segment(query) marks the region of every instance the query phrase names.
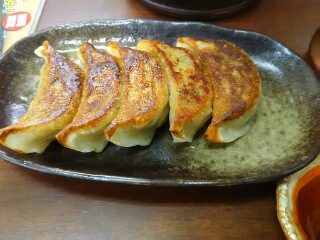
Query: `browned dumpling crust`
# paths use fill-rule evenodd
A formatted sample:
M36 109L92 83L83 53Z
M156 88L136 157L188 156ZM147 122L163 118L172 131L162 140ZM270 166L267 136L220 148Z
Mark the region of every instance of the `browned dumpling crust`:
M55 139L54 135L72 121L77 111L80 102L82 89L83 74L80 68L74 63L69 60L63 55L57 52L46 40L41 47L37 50L37 54L45 58L46 62L42 69L41 78L35 98L31 103L27 112L14 124L0 130L0 142L9 148L22 153L42 153L51 141Z
M58 134L56 136L57 140L64 146L82 152L89 152L93 151L97 152L101 152L107 144L107 140L104 134L104 130L112 121L116 116L119 110L121 97L120 86L121 75L120 70L113 56L105 52L97 50L95 47L88 43L83 43L80 47L79 52L79 56L85 68L85 78L81 102L77 114L71 123Z
M138 43L137 48L148 52L158 58L166 74L168 81L170 96L169 100L170 106L170 114L169 118L170 122L170 126L169 130L173 137L175 142L191 142L198 129L204 125L206 121L210 118L212 110L212 92L211 83L205 78L204 73L201 67L199 67L192 53L186 49L177 47L164 43L152 40L142 40Z
M230 142L245 134L251 128L247 124L256 111L260 102L261 90L261 82L258 70L256 66L245 51L232 43L225 40L210 40L189 38L187 37L177 39L178 45L191 49L198 59L204 69L208 79L210 79L213 85L213 102L212 121L205 134L206 138L211 142Z
M129 146L142 145L142 146L150 144L156 129L165 122L168 112L168 96L167 81L157 60L149 54L145 52L128 48L120 48L115 42L108 45L110 51L116 56L118 56L122 70L125 74L122 85L122 102L117 116L105 131L105 134L108 140L120 146L129 147Z
M144 146L150 144L157 128L165 122L169 113L170 131L175 142L191 142L199 129L212 117L211 122L205 133L207 140L214 143L231 142L242 136L249 131L261 100L261 81L257 67L244 50L225 40L213 40L185 37L177 39L177 47L153 40L141 40L135 49L120 46L112 42L108 43L106 51L99 50L89 43L84 43L80 46L78 55L84 67L84 73L79 66L57 51L46 41L35 52L46 60L41 72L41 78L36 95L27 112L16 123L0 130L0 143L20 153L42 153L55 138L65 147L83 152L101 152L109 141L119 146L128 147L139 145Z

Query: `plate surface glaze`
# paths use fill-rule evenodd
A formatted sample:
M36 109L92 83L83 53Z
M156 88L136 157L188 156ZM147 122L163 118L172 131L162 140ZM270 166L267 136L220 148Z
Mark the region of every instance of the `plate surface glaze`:
M320 150L320 117L320 89L319 82L313 72L303 60L287 48L271 38L258 33L219 27L211 24L192 22L173 22L133 19L127 20L104 20L88 21L53 27L34 34L18 42L4 54L0 60L0 110L3 114L0 120L0 127L4 127L16 121L27 109L36 92L41 66L45 62L34 54L34 50L45 40L49 40L55 48L73 58L80 44L86 40L101 48L109 41L115 41L124 46L134 47L141 38L154 39L175 45L176 38L186 36L214 39L225 39L234 43L245 50L257 65L262 81L263 100L252 129L243 137L229 144L210 144L203 137L205 128L199 131L192 143L174 144L166 124L157 130L154 140L149 146L124 148L109 144L102 153L81 153L61 147L55 140L42 155L35 154L21 155L0 145L0 157L15 164L41 172L98 181L151 185L231 185L264 182L274 180L299 170L313 160Z

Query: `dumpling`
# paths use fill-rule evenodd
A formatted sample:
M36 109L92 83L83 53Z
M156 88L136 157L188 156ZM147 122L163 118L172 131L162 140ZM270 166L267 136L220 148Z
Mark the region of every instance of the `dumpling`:
M258 109L261 97L261 82L258 70L256 66L246 52L232 43L225 40L209 40L197 39L185 37L177 39L177 46L184 47L191 50L198 58L203 67L208 78L212 81L213 87L213 106L212 119L211 123L207 129L205 135L208 141L213 142L230 142L242 136L250 130L253 122L253 117Z
M189 50L173 46L160 42L152 40L142 40L137 44L137 49L143 50L158 58L165 72L168 79L170 98L169 96L170 110L169 120L170 122L170 126L169 130L173 136L174 142L192 142L194 136L200 127L202 127L211 116L212 108L212 91L211 84L205 77L202 69L197 63L193 55Z
M108 43L109 52L118 57L119 63L125 75L122 85L122 102L117 116L107 128L105 134L108 140L119 146L128 147L138 145L144 146L149 145L152 140L156 129L165 122L168 114L168 96L167 81L157 60L149 54L145 52L128 48L121 48L115 43Z
M56 135L57 140L65 147L82 152L92 152L90 151L100 152L104 149L108 142L104 134L104 130L112 121L116 116L120 107L121 99L120 85L121 75L120 70L113 56L105 52L100 51L96 49L90 43L83 43L80 47L78 54L85 68L85 78L81 102L77 113L74 119L69 125Z
M45 149L55 138L55 134L71 122L77 111L80 102L81 96L83 78L83 74L81 70L77 65L70 61L63 55L58 52L46 41L37 49L36 53L47 60L42 69L41 78L35 98L31 103L27 112L14 124L0 130L0 142L5 146L21 153L42 153Z

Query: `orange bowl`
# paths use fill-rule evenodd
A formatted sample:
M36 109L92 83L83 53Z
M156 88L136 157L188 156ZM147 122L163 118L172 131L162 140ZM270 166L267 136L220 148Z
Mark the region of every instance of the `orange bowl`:
M320 154L313 162L306 167L288 177L285 178L279 181L277 188L277 212L279 221L287 239L320 239Z

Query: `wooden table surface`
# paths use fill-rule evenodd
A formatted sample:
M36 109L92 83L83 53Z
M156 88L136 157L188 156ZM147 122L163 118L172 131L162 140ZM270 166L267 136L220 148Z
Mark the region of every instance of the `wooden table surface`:
M263 184L228 187L157 187L122 185L92 182L44 174L25 169L0 160L0 239L285 239L276 216L275 182ZM272 36L300 55L304 54L307 50L310 39L320 23L320 1L316 0L301 1L297 0L262 0L256 6L237 15L223 19L210 21L223 26L257 31ZM151 11L135 0L47 0L38 26L38 30L57 24L67 23L81 20L96 19L149 18L154 19L177 20Z

